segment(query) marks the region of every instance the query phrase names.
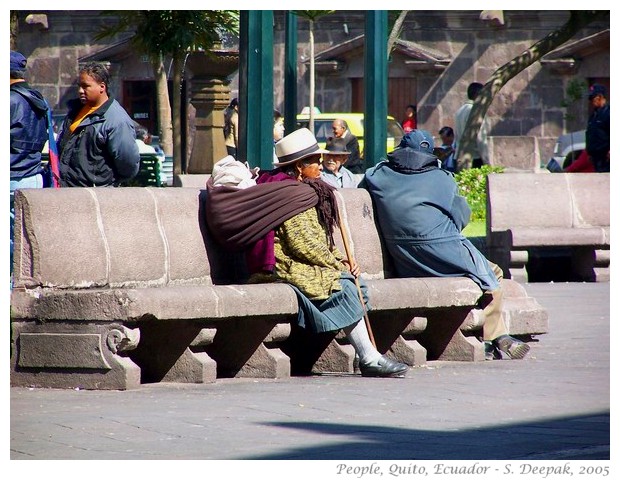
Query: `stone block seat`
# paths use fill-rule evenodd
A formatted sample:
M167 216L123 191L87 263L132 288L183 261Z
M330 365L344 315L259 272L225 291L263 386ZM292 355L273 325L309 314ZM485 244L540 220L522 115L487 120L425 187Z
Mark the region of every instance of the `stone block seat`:
M547 251L568 250L572 280L587 281L609 281L610 247L610 175L605 173L494 173L487 176L486 242L490 259L502 267L506 277L522 282L528 281L527 265L534 249Z
M152 382L208 383L223 377L285 378L291 375L330 372L354 373L354 352L342 334L309 335L296 326L297 300L293 289L285 283L246 284L243 254L225 251L211 240L205 221L203 208L206 191L199 188L102 188L27 189L16 192L14 284L11 294L11 385L18 386L100 389L128 389ZM379 350L414 367L430 360L480 361L485 357L478 337L483 323L476 306L482 291L471 280L463 278L390 279L367 191L354 189L337 192L351 247L369 287L373 309L368 313ZM504 315L511 333L527 337L548 332L547 312L515 282L507 280ZM339 231L335 235L342 250L343 246Z

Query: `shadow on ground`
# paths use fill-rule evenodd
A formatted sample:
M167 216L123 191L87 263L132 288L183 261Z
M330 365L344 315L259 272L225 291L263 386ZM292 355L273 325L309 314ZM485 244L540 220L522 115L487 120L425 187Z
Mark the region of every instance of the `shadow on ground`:
M470 430L437 431L362 425L331 424L316 422L270 422L263 425L291 430L313 431L324 437L324 445L307 448L291 449L270 455L245 458L250 460L403 460L610 460L610 412L600 412L592 415L558 418L541 421ZM338 436L347 436L347 441L338 441Z

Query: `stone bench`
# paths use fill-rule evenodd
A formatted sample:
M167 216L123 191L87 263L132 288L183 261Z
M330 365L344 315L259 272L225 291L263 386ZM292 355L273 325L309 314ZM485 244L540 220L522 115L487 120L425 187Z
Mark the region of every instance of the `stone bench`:
M486 239L489 258L503 268L506 277L523 282L528 280L527 266L534 249L549 251L569 250L573 280L592 281L609 281L610 245L610 174L598 173L501 173L488 175L487 188L487 234Z
M102 389L128 389L150 382L212 382L221 377L283 378L290 375L326 372L354 372L354 352L342 334L308 335L296 326L297 300L293 289L285 284L243 284L245 270L241 255L224 251L209 237L202 213L206 191L196 188L146 188L82 188L23 190L16 193L14 285L11 295L11 384L15 386ZM410 365L420 365L430 360L483 361L483 347L477 337L483 324L476 306L481 291L469 278L433 278L403 279L387 278L389 271L384 259L368 193L358 188L338 191L337 195L350 236L350 245L368 283L373 309L369 314L378 349ZM546 333L548 328L546 311L515 282L507 281L504 316L512 334L528 336ZM340 232L335 233L342 250Z

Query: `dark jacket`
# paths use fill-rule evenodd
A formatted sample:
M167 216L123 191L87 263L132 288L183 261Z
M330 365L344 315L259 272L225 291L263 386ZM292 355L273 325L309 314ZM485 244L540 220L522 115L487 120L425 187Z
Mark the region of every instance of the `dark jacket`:
M10 138L10 150L11 180L16 180L42 173L43 169L41 163L41 152L48 138L46 113L49 107L40 92L31 88L26 82L18 82L11 85L10 90L10 111L11 115Z
M84 105L77 99L70 101L68 114L64 121L58 141L60 161L61 186L111 186L135 176L139 170L140 158L138 147L135 141L135 133L133 122L127 113L117 101L111 98L96 111L85 117L73 133L68 129Z
M500 286L487 260L461 232L469 220L471 211L464 197L460 196L453 174L440 168L436 156L400 147L388 156L389 161L384 161L367 170L361 185L370 192L376 212L376 216L386 247L392 258L397 277L454 277L463 276L471 278L484 290L494 290Z
M610 148L610 107L608 103L602 107L594 110L589 118L586 133L586 150L591 156L606 155Z

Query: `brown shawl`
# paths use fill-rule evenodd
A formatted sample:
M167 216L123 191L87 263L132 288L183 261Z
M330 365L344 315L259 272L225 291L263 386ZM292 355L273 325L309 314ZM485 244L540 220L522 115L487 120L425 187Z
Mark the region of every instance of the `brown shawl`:
M207 196L205 206L206 222L213 237L220 243L233 250L242 250L247 248L288 219L301 212L315 206L319 200L315 189L308 185L297 181L284 181L259 184L245 189L223 186L214 187L211 177L207 182Z

